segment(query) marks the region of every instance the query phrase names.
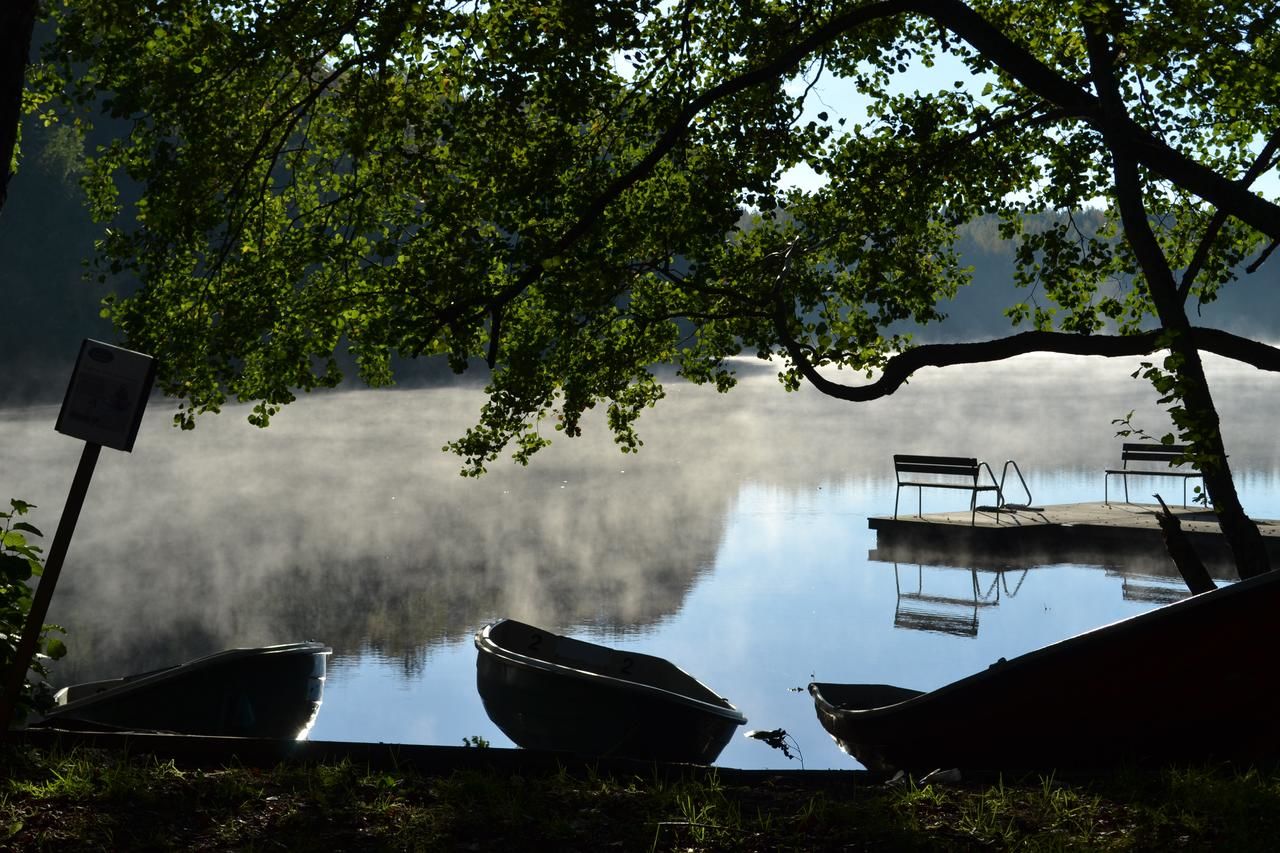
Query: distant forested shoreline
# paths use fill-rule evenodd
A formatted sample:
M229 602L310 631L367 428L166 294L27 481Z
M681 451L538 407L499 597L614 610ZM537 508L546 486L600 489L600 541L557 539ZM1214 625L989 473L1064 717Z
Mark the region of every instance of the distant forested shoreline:
M110 292L128 293L137 283L125 278L103 284L84 276L85 264L102 229L89 218L78 182L84 160L84 149L69 130L28 121L23 128L24 156L0 220L0 291L5 305L0 330L0 405L17 405L60 400L81 339L89 337L118 342L110 323L100 316L101 300ZM1035 295L1014 285L1015 244L1000 237L995 219L982 219L965 226L956 247L964 265L973 266L973 283L944 308L949 318L941 324L914 331L918 340L945 341L981 339L1014 331L1002 312L1013 303L1030 301ZM1280 341L1280 259L1272 259L1253 275L1242 274L1192 321L1269 341ZM410 385L429 380L445 370L441 364L404 366L403 372Z

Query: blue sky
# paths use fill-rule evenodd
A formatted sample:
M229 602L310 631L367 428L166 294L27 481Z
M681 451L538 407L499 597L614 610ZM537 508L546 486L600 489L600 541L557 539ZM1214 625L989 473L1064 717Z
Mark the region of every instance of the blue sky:
M956 81L970 81L969 91L979 93L990 77L975 77L955 56L943 55L930 69L916 62L895 79L895 90L906 93L918 91L926 92L952 88ZM831 120L846 118L849 125L865 120L869 100L861 95L845 80L839 80L829 75L811 91L804 120L815 119L819 112L827 112ZM1263 196L1273 200L1280 199L1280 169L1273 169L1253 186ZM792 171L785 176L787 183L806 189L814 189L824 180L803 166ZM804 82L796 80L789 89L797 93L803 89Z

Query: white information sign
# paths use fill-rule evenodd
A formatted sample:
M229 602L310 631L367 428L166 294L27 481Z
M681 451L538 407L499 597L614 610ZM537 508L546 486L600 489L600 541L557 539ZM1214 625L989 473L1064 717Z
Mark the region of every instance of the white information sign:
M57 431L88 442L128 452L132 449L154 380L155 364L153 357L87 338L83 343L55 427Z

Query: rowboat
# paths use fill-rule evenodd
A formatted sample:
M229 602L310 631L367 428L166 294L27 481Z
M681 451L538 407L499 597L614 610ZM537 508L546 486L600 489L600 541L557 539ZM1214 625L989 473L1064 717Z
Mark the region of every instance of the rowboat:
M477 649L477 687L488 717L517 745L531 749L566 751L587 755L705 764L713 762L746 718L732 704L665 659L629 651L622 651L559 635L515 620L503 619L485 626L474 636Z
M880 684L809 684L819 722L844 750L871 770L928 770L953 767L976 770L1098 769L1123 763L1228 761L1249 762L1280 754L1280 691L1273 690L1275 620L1280 608L1280 572L1272 572L1172 603L1007 660L1002 657L985 670L928 692Z
M54 694L54 707L32 725L47 728L106 731L156 731L186 734L305 739L321 705L329 648L321 643L302 642L262 647L230 649L165 668L129 676L70 685Z

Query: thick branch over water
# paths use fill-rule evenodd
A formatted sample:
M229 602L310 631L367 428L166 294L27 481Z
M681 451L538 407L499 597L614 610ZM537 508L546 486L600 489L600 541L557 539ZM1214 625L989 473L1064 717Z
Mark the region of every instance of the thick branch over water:
M1058 332L1032 331L988 341L963 343L922 345L889 358L878 380L855 387L834 381L822 375L809 361L799 343L793 340L786 340L787 350L803 376L820 391L836 398L858 402L876 399L892 394L917 370L927 367L943 367L1001 361L1021 355L1041 352L1106 357L1119 357L1148 355L1161 349L1161 332L1153 331L1135 335L1084 335ZM1193 342L1198 349L1250 365L1261 370L1280 372L1280 349L1218 329L1192 327Z

